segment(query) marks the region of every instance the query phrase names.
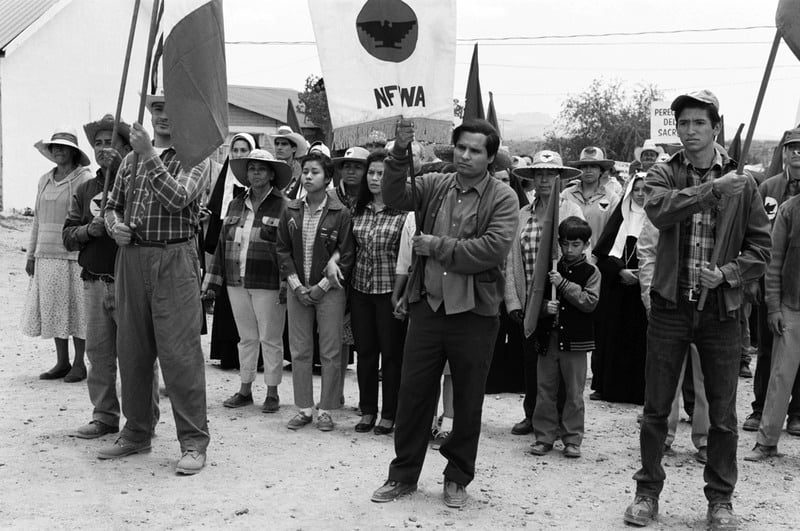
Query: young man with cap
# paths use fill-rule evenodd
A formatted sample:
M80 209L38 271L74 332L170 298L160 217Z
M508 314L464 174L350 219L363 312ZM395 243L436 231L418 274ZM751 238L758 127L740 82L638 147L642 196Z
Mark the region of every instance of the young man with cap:
M467 502L466 487L474 477L484 391L498 327L499 306L503 295L502 267L518 228L518 199L511 188L491 177L488 171L499 146L499 134L486 120L467 120L453 131L455 173L429 173L408 184L406 177L410 163L407 148L414 135L414 124L408 120L399 120L392 155L386 159L382 190L384 201L392 208L418 211L421 234L413 238L413 249L416 256L408 282L409 328L405 347L396 419L395 446L396 457L390 465L388 479L372 496L373 502L388 502L415 490L425 457L431 421L436 405L439 383L445 363L449 360L454 389L454 420L452 433L439 449L449 462L444 473L444 502L448 507L462 508Z
M743 424L743 429L747 431L760 431L767 393L788 393L791 398L786 411L781 412L781 422L784 413L789 414L786 423L786 432L796 436L800 435L800 373L784 375L777 379L772 368L773 332L768 325L768 316L770 312L764 300L757 308L759 348L755 376L753 384L754 398L752 405L752 411ZM767 215L774 227L778 211L784 203L800 192L800 129L793 129L785 132L783 144L784 171L768 178L759 187L759 191L764 200L764 204ZM744 458L752 461L760 455L758 445L753 454ZM792 387L788 389L781 388L788 383ZM776 421L773 417L768 423L773 425ZM785 381L785 376L791 376L791 381ZM772 391L773 385L781 387ZM771 383L776 379L776 384Z
M769 223L754 179L748 175L737 175L735 163L715 147L714 140L720 129L718 98L706 90L676 97L671 106L675 114L678 135L684 147L666 163L653 166L647 176L645 209L650 220L659 231L655 265L650 291L651 305L647 342L645 402L640 437L642 467L633 475L637 483L635 500L624 512L625 523L641 526L651 523L658 515L658 501L666 475L661 463L667 431L667 419L687 349L692 342L698 350L708 398L710 425L704 477L706 481L705 492L708 503L707 521L711 529L735 529L738 524L731 503L737 476L736 449L737 445L736 398L739 364L742 285L763 275L770 252ZM725 208L735 208L730 227L720 227L719 222ZM710 264L715 242L722 238L719 264ZM703 310L698 309L697 302L703 289L709 290Z
M133 152L123 160L109 198L105 215L106 225L119 247L115 268L117 311L121 325L117 334L117 348L122 386L122 406L127 422L120 436L113 445L99 450L98 458L111 459L151 451L153 364L158 358L172 407L182 454L176 468L178 474L194 474L200 472L205 464L209 436L207 420L204 358L200 338L203 315L200 293L199 262L196 235L199 229L200 197L209 182L209 160L204 160L192 168L182 167L171 141L172 131L163 95L147 97L147 106L151 113L154 136L153 142L141 124L133 123L130 135L131 145L139 160L138 167L133 167ZM123 222L127 213L130 224Z
M287 186L282 190L285 196L290 200L298 198L298 194L302 191L300 176L301 174L300 159L305 156L308 151L308 145L302 134L293 131L287 124L278 128L277 132L269 136L273 142L275 153L275 158L284 162L292 168L292 178Z
M86 439L93 439L119 430L120 406L116 389L117 359L116 343L117 327L115 303L114 265L118 247L106 230L101 208L106 172L112 184L123 156L131 150L129 140L130 126L124 122L119 122L117 138L112 138L114 118L110 113L101 119L84 125L86 136L93 147L96 161L99 166L94 179L82 183L75 189L62 233L65 249L79 252L78 261L82 267L81 276L83 280L85 313L87 317L86 354L90 362L87 381L90 400L94 408L91 422L77 429L75 436ZM158 381L154 378L153 393L153 427L159 420L158 396Z

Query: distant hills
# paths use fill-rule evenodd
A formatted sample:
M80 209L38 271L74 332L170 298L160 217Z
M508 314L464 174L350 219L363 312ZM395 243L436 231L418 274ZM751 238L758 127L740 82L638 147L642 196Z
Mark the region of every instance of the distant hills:
M504 140L515 140L542 139L546 131L552 128L553 118L548 114L537 112L524 112L526 113L506 114L499 114L501 134Z

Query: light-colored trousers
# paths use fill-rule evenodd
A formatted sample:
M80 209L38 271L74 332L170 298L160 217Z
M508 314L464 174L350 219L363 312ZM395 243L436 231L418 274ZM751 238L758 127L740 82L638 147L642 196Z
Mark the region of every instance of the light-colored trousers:
M239 286L227 286L227 290L240 339L238 346L241 382L246 385L255 381L260 347L263 353L264 365L264 381L267 386L277 386L281 383L283 354L282 334L285 322L285 306L279 303L279 290L249 289Z
M692 442L697 449L707 446L707 441L709 426L708 402L705 391L704 378L697 348L691 343L687 360L691 356L693 382L695 395L695 405L692 417ZM685 358L677 387L676 393L668 419L668 431L665 443L669 447L674 441L678 425L683 381L687 363Z

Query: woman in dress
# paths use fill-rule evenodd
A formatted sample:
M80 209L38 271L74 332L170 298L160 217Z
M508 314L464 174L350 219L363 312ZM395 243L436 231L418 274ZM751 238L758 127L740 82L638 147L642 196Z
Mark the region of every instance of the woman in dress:
M401 237L408 213L387 207L382 200L381 184L384 170L384 161L388 154L384 149L371 152L366 160L367 170L360 185L353 216L353 235L356 246L356 258L351 283L350 302L351 320L358 357L357 370L359 393L359 405L362 416L355 428L355 432L364 433L373 429L376 434L388 434L393 432L406 327L405 322L395 318L392 297L396 274L396 268ZM380 422L376 425L378 410L379 359L382 372L382 405Z
M638 274L637 241L645 219L644 204L644 173L638 173L629 181L624 198L613 213L593 252L602 275L601 296L595 315L598 321L596 328L596 354L600 363L598 372L593 374L594 388L606 401L642 404L644 397L647 317L641 298Z
M54 132L49 141L43 140L34 144L40 153L57 166L41 177L38 184L33 225L27 253L26 271L31 278L22 318L22 332L31 337L54 338L57 357L56 365L38 377L46 380L63 378L67 382L77 382L86 378L86 367L84 361L86 321L84 312L83 289L77 252L68 252L63 245L62 230L74 190L80 183L94 178L89 169L90 159L78 146L77 136L72 129L60 128ZM68 339L72 335L75 354L72 365L69 360Z

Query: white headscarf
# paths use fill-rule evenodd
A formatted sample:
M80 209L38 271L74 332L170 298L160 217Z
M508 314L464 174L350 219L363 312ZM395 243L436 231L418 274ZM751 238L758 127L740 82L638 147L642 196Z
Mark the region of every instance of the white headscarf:
M645 219L645 213L643 207L635 203L632 199L632 192L636 182L643 179L643 176L638 174L629 180L621 206L621 212L623 219L618 231L613 245L608 255L618 258L623 258L623 254L628 236L633 236L638 239L640 233Z

